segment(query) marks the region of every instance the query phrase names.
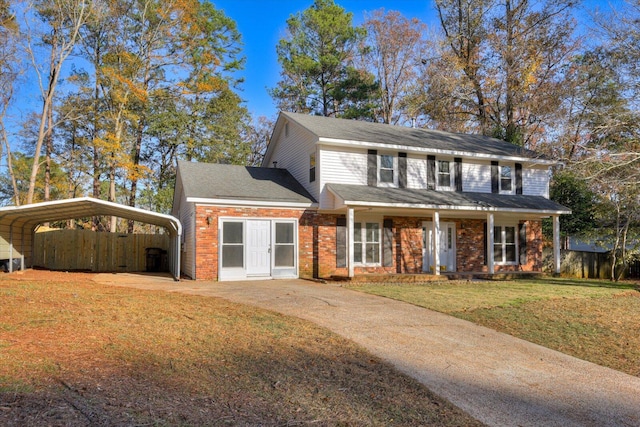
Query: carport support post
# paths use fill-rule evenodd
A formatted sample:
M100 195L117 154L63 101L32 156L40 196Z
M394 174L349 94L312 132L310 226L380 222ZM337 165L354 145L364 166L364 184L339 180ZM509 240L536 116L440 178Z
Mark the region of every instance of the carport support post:
M561 270L561 265L560 242L560 224L558 215L553 215L553 246L554 262L554 266L555 274L560 274Z
M433 242L432 246L433 250L432 258L434 261L434 275L440 275L440 225L439 212L435 211L433 214L433 227L432 236Z
M13 271L13 224L11 224L10 226L10 230L9 237L10 235L9 255L9 270L8 268L9 273L12 273Z
M354 208L347 208L347 253L348 275L349 279L354 277Z
M488 213L487 218L487 262L488 270L489 274L495 274L494 244L494 217L493 213Z

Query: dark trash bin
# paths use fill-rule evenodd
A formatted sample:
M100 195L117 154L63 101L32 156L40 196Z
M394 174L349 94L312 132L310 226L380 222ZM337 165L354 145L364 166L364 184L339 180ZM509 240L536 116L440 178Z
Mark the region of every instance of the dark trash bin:
M163 253L166 253L166 251L160 248L145 248L146 262L146 272L159 272L162 270L163 258Z
M10 259L6 259L0 260L0 271L5 272L9 272L10 263L11 265L12 263L12 271L20 271L21 269L21 259L14 258L11 263Z

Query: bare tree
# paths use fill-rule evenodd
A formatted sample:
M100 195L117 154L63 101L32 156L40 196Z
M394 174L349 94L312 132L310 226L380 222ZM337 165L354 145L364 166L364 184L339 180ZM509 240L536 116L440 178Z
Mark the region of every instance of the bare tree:
M408 19L399 12L380 9L370 14L364 24L367 31L366 47L364 57L364 67L375 75L379 86L379 110L376 115L383 123L397 124L401 121L411 119L402 109L405 99L422 66L428 55L426 53L428 42L424 37L427 26L416 18Z
M33 202L37 176L40 166L40 157L42 149L47 137L53 130L54 124L51 120L54 98L63 65L76 46L80 29L87 20L90 14L90 2L83 0L54 0L35 3L34 7L38 15L50 25L50 33L41 35L42 40L49 48L49 62L44 67L37 61L32 31L27 31L27 44L26 49L31 58L42 98L42 107L39 119L39 128L33 158L33 162L26 203L29 204Z
M20 195L13 169L11 147L9 141L6 125L7 112L14 95L16 82L22 71L21 64L18 55L17 42L19 31L15 21L15 17L9 9L8 3L3 0L0 3L0 160L3 156L3 151L6 156L8 173L10 177L13 191L13 197L16 207L20 204Z

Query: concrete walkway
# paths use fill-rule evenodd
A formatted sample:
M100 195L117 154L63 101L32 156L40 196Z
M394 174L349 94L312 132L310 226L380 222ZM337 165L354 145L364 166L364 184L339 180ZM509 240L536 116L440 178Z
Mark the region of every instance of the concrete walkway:
M498 426L640 426L640 378L596 365L456 318L404 303L353 291L337 286L297 280L209 283L164 281L127 283L122 275L110 275L112 284L220 297L239 303L248 304L309 320L352 340L393 365L399 370L417 379L428 388L488 425Z

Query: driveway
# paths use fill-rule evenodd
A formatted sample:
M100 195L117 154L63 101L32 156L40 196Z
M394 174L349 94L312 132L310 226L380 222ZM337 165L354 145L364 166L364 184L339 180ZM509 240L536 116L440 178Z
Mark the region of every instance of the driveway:
M640 426L640 378L606 368L446 315L401 302L348 290L337 285L298 280L235 282L148 281L132 280L128 284L122 276L107 276L103 282L149 289L155 289L218 297L271 310L312 321L354 341L486 424L494 426Z

